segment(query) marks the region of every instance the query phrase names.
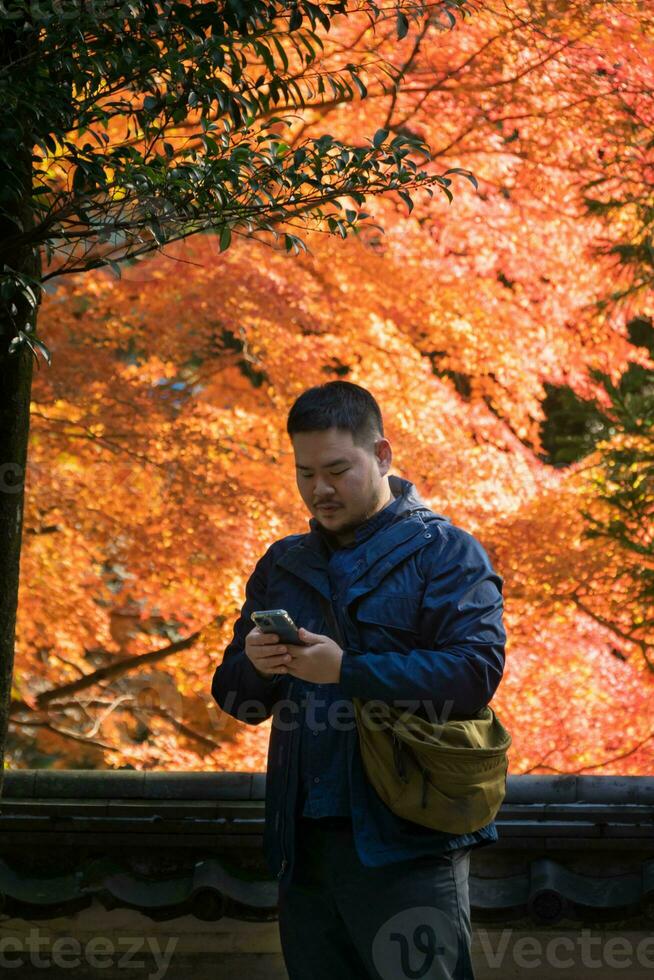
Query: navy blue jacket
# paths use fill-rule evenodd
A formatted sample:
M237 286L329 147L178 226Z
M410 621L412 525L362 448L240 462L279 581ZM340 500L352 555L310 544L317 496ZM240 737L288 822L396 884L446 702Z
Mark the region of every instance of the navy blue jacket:
M393 518L355 546L351 572L334 609L345 644L338 689L341 699L379 700L421 712L425 703L443 718L470 718L491 701L503 674L506 636L502 622L502 579L494 570L482 545L470 534L428 508L409 481L391 475L389 483L398 501ZM314 518L308 533L290 535L273 543L258 562L246 586L246 598L221 664L215 670L211 694L223 710L242 721L256 725L273 715L267 765L264 848L269 867L284 889L292 875L295 821L298 813L300 741L303 712L300 701L308 685L287 674L271 679L260 676L244 653L245 637L253 627L249 614L256 609L285 608L297 624L313 632L330 635L319 596L330 599L329 550ZM484 846L499 839L494 821L471 834L455 835L433 830L397 817L378 797L365 775L356 736L347 739L350 806L355 844L362 863L373 867L465 846Z

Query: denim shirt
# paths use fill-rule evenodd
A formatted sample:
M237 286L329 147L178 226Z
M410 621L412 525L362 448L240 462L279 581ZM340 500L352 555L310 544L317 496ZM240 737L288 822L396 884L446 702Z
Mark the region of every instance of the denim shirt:
M348 759L348 741L357 738L352 702L344 697L339 683L323 684L300 681L301 703L299 812L304 816L314 818L329 816L351 816L351 801ZM394 521L401 498L397 497L393 501L355 529L355 543L345 546L339 545L333 534L319 527L325 546L331 553L328 570L333 605L339 605L344 599L352 572L359 556L359 546L381 527ZM350 705L350 711L330 707L336 702Z

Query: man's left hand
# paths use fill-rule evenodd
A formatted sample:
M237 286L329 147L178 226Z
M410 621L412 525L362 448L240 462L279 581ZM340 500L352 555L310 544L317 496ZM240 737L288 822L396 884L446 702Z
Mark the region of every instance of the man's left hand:
M314 683L337 683L340 679L340 673L343 651L333 639L324 635L314 634L301 627L299 634L304 644L298 645L284 644L292 658L283 672Z

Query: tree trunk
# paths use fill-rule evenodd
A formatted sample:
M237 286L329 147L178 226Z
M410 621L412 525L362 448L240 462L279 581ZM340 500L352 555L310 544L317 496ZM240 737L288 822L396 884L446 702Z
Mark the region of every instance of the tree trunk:
M26 246L0 262L0 796L2 792L5 753L12 685L26 470L33 355L25 342L13 354L8 351L11 340L29 323L35 324L35 311L21 292L11 293L16 271L38 279L40 272L39 254ZM31 206L32 172L30 125L24 117L7 120L10 130L19 132L22 138L0 160L0 251L9 236L32 227L33 217ZM16 29L0 29L0 70L21 48Z
M0 392L0 796L2 792L2 782L8 721L12 687L16 619L26 470L32 364L32 356L28 348L11 355L6 352L10 338L7 329L7 323L3 321L0 333L0 374L2 381Z

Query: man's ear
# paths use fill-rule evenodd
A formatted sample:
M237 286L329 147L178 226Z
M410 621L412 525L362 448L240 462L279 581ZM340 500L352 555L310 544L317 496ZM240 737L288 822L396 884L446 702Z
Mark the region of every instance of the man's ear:
M383 476L390 470L392 462L392 448L390 442L384 436L375 443L375 454L377 461L380 474Z

